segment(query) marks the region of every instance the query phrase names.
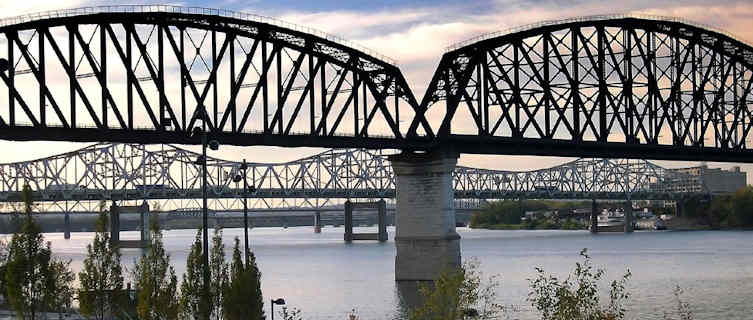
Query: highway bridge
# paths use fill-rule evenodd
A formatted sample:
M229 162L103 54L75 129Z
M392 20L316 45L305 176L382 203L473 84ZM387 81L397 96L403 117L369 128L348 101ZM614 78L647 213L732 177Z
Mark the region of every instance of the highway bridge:
M100 143L74 151L37 160L0 164L0 203L5 203L5 212L20 206L22 186L28 183L34 191L32 197L41 212L96 212L101 201L115 201L123 205L147 201L162 210L201 208L201 166L195 162L199 154L171 145L149 145ZM675 185L687 175L666 169L645 160L579 159L553 167L529 171L506 171L457 166L452 174L456 208L474 208L490 200L503 199L601 199L676 200L698 195L697 192L684 192ZM246 178L253 190L248 193L250 208L302 207L307 208L323 208L350 199L393 199L395 195L395 175L384 152L361 149L340 149L326 151L312 156L284 163L247 163ZM243 185L233 177L243 174L242 163L209 157L207 161L210 207L214 210L242 209Z

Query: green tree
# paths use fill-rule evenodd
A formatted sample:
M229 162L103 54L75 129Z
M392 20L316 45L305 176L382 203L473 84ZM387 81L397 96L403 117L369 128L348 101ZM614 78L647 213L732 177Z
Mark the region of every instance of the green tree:
M64 261L53 258L50 242L45 243L40 226L33 220L32 213L31 188L26 184L23 189L23 197L25 206L25 218L20 232L14 234L9 245L9 256L5 276L6 296L9 303L21 319L36 319L39 311L61 311L62 308L70 306L72 297L71 283L74 277L69 267L70 261Z
M263 299L260 282L261 274L257 266L253 252L248 252L249 260L245 265L242 257L239 238L236 236L230 270L229 284L225 290L223 311L225 319L232 320L248 319L249 320L261 320L265 319Z
M177 277L174 269L170 264L170 257L165 250L162 238L163 236L156 219L152 219L151 232L151 242L148 249L135 264L132 275L134 280L137 293L137 312L140 320L170 320L179 318L180 306L177 288Z
M223 315L222 310L225 292L229 282L228 277L228 266L225 260L225 247L222 238L222 229L218 227L215 227L212 239L212 247L210 251L210 277L212 280L210 283L210 296L212 300L211 305L212 314L216 320L221 320Z
M203 272L204 272L202 243L201 242L202 230L198 231L190 252L187 258L187 269L181 284L181 304L183 308L184 317L198 319L204 319L207 313L215 319L222 319L223 315L224 297L226 291L229 283L228 276L228 266L225 260L221 228L215 228L210 251L210 262L209 269L211 282L209 284L209 297L205 297L204 290Z
M600 302L598 283L605 274L604 269L594 268L585 248L580 253L585 261L576 263L576 270L564 280L551 275L546 275L542 268L536 268L537 277L530 280L531 290L527 300L540 312L543 320L612 320L623 319L626 311L624 305L630 294L626 290L626 284L631 275L629 270L623 275L621 279L612 281L610 285L609 302L606 306L602 306Z
M209 307L210 301L203 293L204 288L203 281L203 260L201 236L202 236L202 230L198 229L195 240L188 255L187 260L186 270L183 276L181 284L181 304L184 318L197 320L204 319L209 312Z
M46 296L48 309L51 311L57 311L61 316L64 310L69 310L72 306L72 301L76 290L71 285L75 278L74 272L70 268L71 260L65 261L53 258L53 260L50 265L50 274L46 288Z
M496 288L500 286L496 276L492 276L486 281L482 281L482 274L478 269L479 263L473 260L464 264L459 270L447 270L441 273L439 277L433 281L432 285L421 285L419 289L424 303L410 313L410 320L432 320L483 319L497 319L504 310L502 306L496 302Z
M730 226L737 227L749 227L753 226L753 186L747 186L738 190L732 197L731 213L729 221Z
M87 245L87 256L83 263L83 270L79 273L80 287L78 291L80 311L85 316L96 319L104 319L115 315L124 302L123 281L123 271L121 265L121 256L118 249L113 247L110 239L110 235L106 230L108 215L106 211L102 210L96 223L96 233L92 244Z

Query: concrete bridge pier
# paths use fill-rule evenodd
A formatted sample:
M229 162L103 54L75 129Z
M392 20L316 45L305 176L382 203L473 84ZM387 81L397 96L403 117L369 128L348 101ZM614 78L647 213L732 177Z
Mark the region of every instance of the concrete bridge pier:
M321 213L320 211L316 211L314 217L314 233L321 233L322 226L321 221Z
M66 211L64 217L64 239L68 240L71 236L71 223L70 216L69 212Z
M592 199L592 206L590 220L590 232L594 234L599 232L598 231L598 207L596 199Z
M396 230L395 243L396 247L395 276L396 281L432 281L444 270L459 268L461 263L460 237L456 232L455 210L453 205L454 195L451 175L457 163L458 153L447 151L439 151L431 153L404 153L389 157L396 177L396 207L395 222Z
M627 200L624 207L624 232L626 233L630 233L634 231L633 220L632 200Z
M142 205L136 206L118 206L114 201L110 208L110 240L113 246L117 246L121 248L143 248L147 247L151 241L151 235L150 231L151 225L151 217L148 204L145 201ZM120 240L120 217L121 213L139 213L141 231L140 240Z

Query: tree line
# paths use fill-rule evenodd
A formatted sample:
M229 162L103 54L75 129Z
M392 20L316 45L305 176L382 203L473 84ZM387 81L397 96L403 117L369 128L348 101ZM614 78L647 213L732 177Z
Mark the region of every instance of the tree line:
M151 239L148 248L134 264L130 271L121 267L121 256L116 245L111 242L110 234L107 230L108 214L105 210L100 210L93 241L87 247L87 255L78 276L80 284L76 290L71 286L76 276L70 268L71 260L63 260L54 256L50 242L45 242L40 226L32 218L31 188L27 185L23 187L24 211L20 226L0 252L0 289L9 306L22 319L39 319L41 313L63 313L71 309L74 296L78 297L80 313L90 319L136 318L144 320L199 319L265 319L260 281L261 277L253 252L241 250L239 238L235 238L231 260L226 262L221 229L215 229L210 252L210 288L208 296L204 291L203 273L204 269L200 229L187 258L187 270L179 282L163 242L163 236L156 217L151 220ZM124 277L129 272L135 286L124 286Z
M502 200L488 203L480 210L473 213L470 222L470 227L481 228L506 228L514 227L528 229L545 228L543 229L562 228L578 228L581 226L575 225L575 221L563 220L565 221L555 221L551 219L539 221L534 220L522 222L526 211L558 211L562 210L567 211L578 208L590 208L592 204L588 201L562 201L540 200Z
M700 222L714 228L753 228L753 186L746 186L729 195L716 195L710 198L704 197L698 197L690 199L677 204L681 206L680 211L682 216L696 219Z

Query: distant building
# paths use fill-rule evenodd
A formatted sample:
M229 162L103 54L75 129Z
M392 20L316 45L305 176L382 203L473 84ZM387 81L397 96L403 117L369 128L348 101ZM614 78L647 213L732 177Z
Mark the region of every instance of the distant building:
M712 194L726 194L733 193L739 189L747 185L746 173L741 171L740 166L735 166L728 170L717 168L710 168L705 164L699 166L686 168L674 169L670 169L673 171L686 174L684 177L675 179L668 187L671 192L708 192Z

